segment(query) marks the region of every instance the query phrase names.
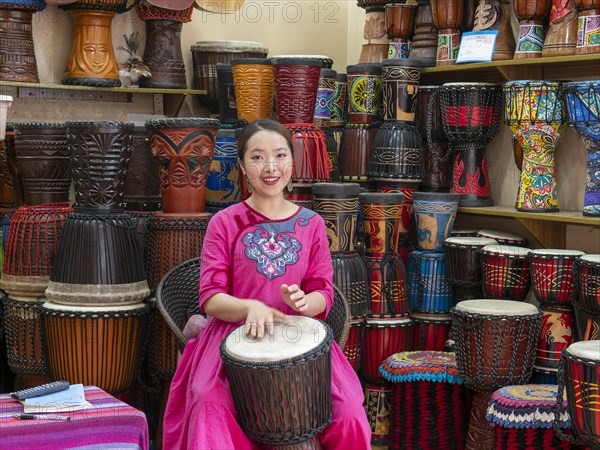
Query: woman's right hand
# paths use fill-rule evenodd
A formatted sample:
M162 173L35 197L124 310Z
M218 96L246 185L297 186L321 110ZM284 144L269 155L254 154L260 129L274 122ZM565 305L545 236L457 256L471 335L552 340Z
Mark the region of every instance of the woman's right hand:
M264 330L266 329L270 336L273 336L274 332L274 323L275 319L286 321L287 317L284 313L274 308L272 308L257 300L249 300L248 309L244 331L244 334L256 339L262 339L264 335Z

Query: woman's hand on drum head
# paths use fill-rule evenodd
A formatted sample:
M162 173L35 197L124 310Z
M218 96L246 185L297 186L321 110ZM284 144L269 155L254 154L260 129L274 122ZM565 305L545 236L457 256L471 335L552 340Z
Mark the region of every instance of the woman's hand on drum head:
M308 305L306 297L304 291L300 289L298 285L294 284L289 286L286 284L281 284L281 291L284 302L291 308L295 311L300 312L306 311L308 309Z
M264 335L265 329L270 336L273 336L274 332L274 323L276 319L283 321L287 321L287 316L279 310L270 307L259 301L255 300L254 301L250 301L244 330L244 334L256 339L262 339Z

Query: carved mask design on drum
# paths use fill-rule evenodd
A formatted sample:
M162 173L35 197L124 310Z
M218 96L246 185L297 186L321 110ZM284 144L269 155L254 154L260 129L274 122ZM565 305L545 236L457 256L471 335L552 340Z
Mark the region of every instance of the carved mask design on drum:
M101 13L96 13L97 15L86 16L84 11L75 11L76 30L73 48L67 68L67 72L72 76L79 76L92 74L97 77L118 77L118 70L112 46L111 23L113 14Z

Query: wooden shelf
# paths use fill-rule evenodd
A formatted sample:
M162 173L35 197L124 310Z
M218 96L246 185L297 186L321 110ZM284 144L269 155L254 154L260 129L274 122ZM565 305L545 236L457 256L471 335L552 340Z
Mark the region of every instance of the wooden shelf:
M37 89L85 92L83 91L122 93L157 94L186 95L206 95L206 90L184 89L145 88L125 87L98 87L88 86L68 85L52 83L32 83L18 82L0 81L0 91L4 87L11 87Z
M517 211L511 206L494 206L490 207L460 207L458 211L462 214L476 215L492 217L502 217L513 218L529 231L544 248L566 248L566 229L567 225L580 225L600 228L600 217L585 216L579 211L561 211L554 213L533 213Z
M440 83L462 81L487 82L505 82L510 80L525 79L566 80L585 78L590 79L600 79L600 53L595 54L549 57L496 61L481 63L470 63L447 66L431 67L422 69L421 76L421 85L436 82Z

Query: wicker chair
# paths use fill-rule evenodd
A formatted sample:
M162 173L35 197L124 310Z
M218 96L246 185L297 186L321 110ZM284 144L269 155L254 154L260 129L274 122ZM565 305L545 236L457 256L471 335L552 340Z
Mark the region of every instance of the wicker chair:
M156 289L156 299L160 313L175 335L179 350L182 352L188 340L183 333L183 329L189 317L199 313L198 290L200 266L200 256L193 259L186 261L172 269L163 276ZM349 308L346 299L340 290L334 286L334 302L325 322L330 325L334 333L334 338L343 351L347 340L349 329Z

